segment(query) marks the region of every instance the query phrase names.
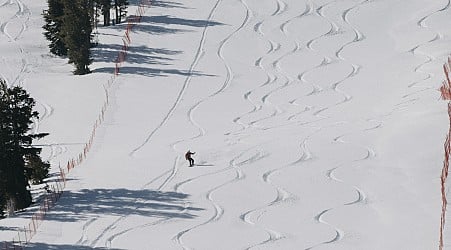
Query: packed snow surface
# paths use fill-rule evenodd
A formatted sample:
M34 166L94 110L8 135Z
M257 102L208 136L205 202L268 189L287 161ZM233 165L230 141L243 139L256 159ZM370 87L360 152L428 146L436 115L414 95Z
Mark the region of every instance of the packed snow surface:
M64 194L48 215L29 245L30 249L351 249L436 249L438 245L441 204L440 177L443 159L443 144L448 128L447 106L437 90L444 78L442 66L451 50L450 0L189 0L164 1L155 0L131 34L131 43L127 59L111 88L105 120L97 131L92 149L83 164L71 171ZM106 97L104 87L113 74L115 58L122 45L125 24L97 28L99 44L93 51L92 75L73 76L67 60L50 55L42 31L42 12L46 7L46 0L0 0L0 75L11 86L24 86L37 101L36 109L41 113L33 128L37 132L50 132L49 136L35 143L44 147L42 157L52 163L52 172L82 151ZM29 213L25 212L0 221L0 240L10 241L30 220ZM189 168L183 154L189 150L194 151L195 167ZM445 247L451 248L451 231L445 230ZM131 1L129 13L135 13L137 1Z

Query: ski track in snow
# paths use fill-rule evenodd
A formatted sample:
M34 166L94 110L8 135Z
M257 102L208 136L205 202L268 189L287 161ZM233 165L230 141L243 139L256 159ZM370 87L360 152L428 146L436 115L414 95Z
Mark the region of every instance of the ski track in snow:
M28 73L32 71L31 67L34 66L29 62L30 54L25 51L23 47L19 42L22 36L28 29L28 24L33 13L30 10L21 0L10 0L3 2L0 6L5 8L11 6L16 6L17 8L15 15L6 20L4 23L0 23L0 36L5 36L10 43L14 44L20 52L21 57L20 61L21 63L19 72L8 77L2 72L0 72L0 76L7 81L7 84L11 86L23 86L23 85ZM34 119L32 127L33 133L37 134L39 131L40 123L51 116L54 111L53 107L41 100L35 99L36 103L43 108L38 119ZM46 161L50 161L59 155L67 151L67 148L54 142L48 145L50 146L50 155ZM15 24L20 23L20 30L15 34L9 31L7 27L14 23ZM3 59L4 68L9 68L10 64L5 57ZM10 72L15 72L13 68Z
M295 167L314 158L312 154L309 150L307 144L310 136L314 134L313 133L303 140L300 146L302 153L301 157L294 162L280 168L275 169L265 172L262 176L262 180L266 183L274 187L277 191L277 195L275 199L264 206L247 211L239 216L243 222L255 227L261 228L263 230L268 234L268 238L264 241L253 244L244 249L248 250L283 239L287 237L281 233L258 225L258 222L271 207L284 203L289 203L294 202L299 199L293 194L279 186L278 186L271 181L271 176L281 171L286 168L291 167Z
M143 227L156 225L168 220L169 218L162 219L155 222L144 224L146 225L137 226L109 235L111 230L115 229L117 224L127 219L128 215L121 216L112 223L106 227L104 229L100 235L89 245L93 248L102 238L106 238L105 245L107 247L111 247L113 242L116 238L132 231ZM177 108L183 97L186 90L189 86L192 76L190 73L185 79L184 83L174 103L158 126L148 135L144 142L130 152L131 157L149 142L156 132L162 128L165 125ZM208 22L211 22L214 14L221 0L218 0L209 13L208 20L203 28L201 39L194 59L190 67L189 72L192 73L195 69L204 52L204 45L206 38L208 26ZM159 179L170 173L164 182L160 186L157 190L161 190L175 177L178 168L177 165L179 157L176 158L173 169L165 172L157 178L144 185L142 189L143 189ZM138 205L135 209L139 209Z
M287 55L285 55L275 60L270 63L271 67L271 71L264 67L262 61L266 58L282 49L282 44L271 39L268 38L266 39L270 45L270 50L262 57L258 59L254 64L257 65L267 74L267 81L258 87L256 90L267 86L271 86L276 84L280 80L282 80L282 76L287 78L284 82L283 87L285 87L291 82L286 76L277 75L278 65L279 61ZM257 123L273 118L283 113L282 109L277 105L269 101L270 95L274 93L281 88L277 87L260 97L261 106L271 108L272 112L270 116L261 118L253 121L248 124L250 125L262 129L262 127L257 125ZM277 0L276 10L271 14L270 18L280 16L286 13L288 9L288 5L284 2L280 0ZM266 19L258 23L254 27L254 30L256 30L262 38L266 38L266 36L262 29L264 22L268 21L268 17ZM257 26L258 24L258 28L255 28ZM290 52L287 54L291 54Z
M38 119L34 119L32 127L33 133L36 134L40 133L39 129L42 122L43 121L47 119L51 116L52 116L54 112L54 108L48 104L44 102L37 100L36 101L38 105L38 106L42 107L42 109L38 109L39 114L39 118ZM56 158L60 155L64 153L68 150L66 146L58 143L54 141L48 141L48 142L45 146L49 147L50 151L50 153L46 160L50 162L52 160Z
M205 24L196 54L194 59L190 67L188 76L186 77L182 87L175 101L170 109L166 115L157 127L152 131L150 133L143 142L130 153L130 156L132 156L147 144L156 132L162 128L165 125L177 108L183 97L185 93L187 88L188 88L192 78L192 73L195 69L202 56L204 52L204 45L206 40L208 27L208 23L211 22L214 15L218 7L222 0L217 0L217 1L211 10L208 17L207 21Z
M344 44L336 51L335 55L337 59L333 60L325 55L322 63L314 67L299 74L298 79L302 82L306 82L304 77L309 71L320 68L332 63L343 62L346 60L341 56L342 51L349 45L363 40L365 38L360 31L354 28L350 23L348 19L348 14L355 8L369 1L363 1L344 11L341 16L343 21L352 28L355 35L354 40ZM329 22L330 26L330 30L326 33L314 38L307 42L306 47L315 52L313 45L317 40L341 33L337 24L329 19L323 14L323 10L329 5L333 4L336 1L332 1L321 6L315 9L315 13ZM280 63L283 58L300 50L298 42L295 47L289 52L272 62L273 69L280 75L286 79L285 83L280 87L265 95L261 99L263 104L269 104L268 97L273 93L284 88L294 81L286 76L280 67ZM342 83L358 74L360 66L351 64L352 70L345 78L331 85L331 89L344 97L342 101L333 105L332 107L350 101L353 97L337 88ZM275 200L267 205L268 208L283 201L292 199L290 193L280 187L276 187L278 195ZM250 246L248 249L281 239L284 236L269 229L265 229L269 236L269 240ZM241 219L248 224L256 225L250 219L251 215L258 212L264 208L257 208L257 209L249 211L241 215ZM339 229L335 227L336 236L331 240L318 244L321 245L336 242L342 238L344 233ZM312 14L314 8L311 2L308 2L305 10L302 14L298 16L300 18L304 16ZM278 172L282 169L275 169L265 173L262 178L265 182L270 183L270 176ZM279 77L267 73L267 81L261 87L276 82ZM359 195L358 200L345 205L351 205L360 202L365 193L355 186L354 188ZM290 19L280 25L280 31L286 36ZM322 220L322 216L332 209L327 209L314 218L319 222L334 227ZM254 30L264 37L262 30L263 20L254 26ZM309 95L319 94L324 90L320 87L312 84L313 90ZM265 72L269 72L261 65L265 57L261 57L256 60L255 66L262 68ZM271 46L266 56L275 51L274 46L276 42L269 40ZM280 13L281 6L287 7L278 0L277 9L273 14ZM323 107L314 113L314 115L320 117L319 114L331 107ZM260 110L262 106L258 106L253 103L255 107L252 111L245 114L246 115ZM249 96L251 95L252 91L245 93L245 98L250 100ZM298 114L311 110L313 107L307 107ZM264 118L250 123L251 126L257 122L269 118ZM273 113L271 117L276 116L280 111L276 109L277 111ZM292 120L297 114L290 116L288 120ZM264 213L260 212L258 218L262 217ZM238 117L235 121L242 119L242 117ZM303 155L300 161L305 160ZM295 104L296 100L289 102ZM244 131L248 126L243 126ZM277 48L280 49L280 43Z
M292 84L294 80L286 75L280 65L281 61L287 56L298 52L300 49L299 43L294 42L294 48L290 50L275 60L271 63L272 69L275 73L273 74L263 66L263 61L273 53L281 49L282 45L272 40L268 39L268 43L270 44L270 48L267 53L255 61L255 66L261 68L267 75L267 81L262 84L258 87L245 93L244 98L254 105L254 109L234 119L234 123L240 121L243 117L262 110L263 106L270 106L271 104L268 100L270 95ZM258 208L245 212L239 218L245 223L255 226L257 221L252 221L251 216L256 213L259 213L258 220L263 216L264 212L260 212L282 202L297 200L291 193L278 186L270 182L270 176L281 171L284 167L272 170L271 170L263 174L262 178L264 182L273 185L277 192L277 197L263 208ZM260 100L260 104L256 104L250 97L252 93L262 87L273 84L281 78L285 78L284 84L265 94ZM257 243L250 246L246 249L249 249L276 241L285 238L283 234L267 228L262 228L268 235L268 239L262 242ZM304 12L284 22L279 26L279 30L287 37L287 28L290 22L295 18L301 18L312 13L312 5L311 3L306 6L306 8ZM255 120L246 125L246 124L241 123L242 129L233 133L235 134L239 134L243 132L248 128L255 125L256 123L276 116L282 112L278 106L274 105L275 110L270 117L263 117L265 118ZM266 20L267 19L257 22L253 30L258 33L260 37L265 38L265 35L261 28ZM283 13L282 9L286 10L288 5L278 0L276 11L272 14L274 15ZM302 156L300 161L309 160L309 154L305 147L304 155ZM290 166L294 165L298 162L288 165ZM232 134L232 132L225 134L227 135ZM271 127L273 128L281 127L279 126Z
M307 5L306 12L299 16L300 18L305 16L314 14L322 18L328 22L330 26L329 31L314 38L306 42L306 48L313 52L319 53L313 46L314 43L321 39L327 38L330 36L335 35L339 33L339 28L335 23L331 21L322 14L322 10L336 1L329 2L316 8L314 4L310 0ZM337 63L337 59L333 59L323 54L323 61L318 65L306 70L298 75L298 79L303 83L309 83L312 87L312 91L306 96L310 96L317 95L323 93L324 89L320 86L305 80L305 76L310 72L314 70L321 69L333 63ZM327 107L319 108L319 109L313 113L316 116L321 120L328 117L322 117L317 114L329 108ZM298 115L306 111L304 110L299 113L289 117L290 121ZM298 105L297 102L300 98L295 99L290 101L291 104ZM307 111L311 110L316 109L316 107L309 107Z
M263 60L279 50L281 49L281 45L269 39L265 39L270 46L269 50L262 56L255 61L255 66L259 67L267 76L267 80L259 86L245 93L243 97L255 107L252 110L236 118L232 121L241 126L241 130L228 132L224 135L238 135L250 127L260 128L256 124L261 121L275 116L281 111L276 108L269 117L264 117L250 122L246 124L240 121L246 116L248 116L262 110L264 105L271 105L264 96L260 98L260 102L258 103L254 102L251 97L255 91L259 89L268 85L272 85L279 80L278 76L271 73L263 67ZM281 6L286 6L285 2L277 1L276 9L271 15L271 17L285 12L286 8ZM258 21L254 26L254 31L258 33L261 38L265 38L265 33L261 30L265 20ZM252 13L252 9L248 11Z
M138 229L148 226L155 225L159 224L165 221L170 220L170 218L166 218L160 219L156 221L142 225L132 227L118 232L110 235L111 231L117 228L117 227L121 222L126 220L130 215L122 215L115 220L110 224L104 228L100 234L90 243L86 240L82 243L89 243L89 247L96 247L99 242L103 239L105 239L104 244L105 247L111 248L113 242L116 238L132 231ZM155 189L158 191L162 191L165 186L174 178L178 170L178 168L180 157L176 157L173 168L169 170L164 172L160 175L148 182L141 186L141 190L147 188L161 179L166 177L162 183ZM88 227L93 222L88 220L83 228L84 231L86 231ZM140 198L136 198L135 203L143 200ZM137 210L141 207L136 205L135 210ZM145 203L144 201L139 203Z
M224 212L224 208L214 201L212 196L214 192L227 185L242 179L244 178L244 174L242 172L232 160L227 168L211 173L198 176L179 183L175 184L174 191L178 192L182 185L198 180L203 177L222 173L231 170L235 170L235 178L219 185L210 190L204 195L215 210L213 217L202 223L193 227L178 232L172 239L184 249L190 249L182 242L182 237L193 230L200 227L219 220ZM229 87L233 80L234 74L230 65L227 61L224 55L224 47L233 37L247 26L252 16L252 14L247 4L244 0L240 0L241 3L246 12L246 14L240 26L232 32L224 39L220 43L217 51L217 55L223 63L227 73L223 84L217 91L200 101L189 110L190 121L194 126L198 128L200 132L199 135L188 140L195 139L205 135L205 130L200 125L195 122L193 113L199 106L208 100L224 92Z
M238 121L244 117L262 109L263 105L270 106L272 105L268 100L272 94L285 88L294 82L283 70L281 66L281 61L286 57L300 51L300 46L298 42L293 42L294 48L283 54L271 63L272 69L276 74L270 73L263 65L263 60L271 54L281 49L283 45L269 39L270 49L266 54L255 61L255 65L263 70L267 75L267 81L255 89L249 91L243 96L255 106L253 110L233 120ZM265 172L262 177L263 181L271 185L276 189L277 197L265 206L248 211L242 214L240 218L243 222L257 227L257 221L262 217L267 209L283 202L295 201L297 198L288 191L271 182L270 178L273 174L278 173L284 168L295 165L303 161L307 161L312 156L306 147L306 142L305 140L302 147L304 151L303 154L299 160L292 164ZM273 83L282 78L285 79L284 84L262 96L260 105L255 104L249 97L254 91L260 88ZM245 249L249 249L267 244L280 240L286 237L282 233L266 228L259 227L268 234L268 239L250 246ZM278 27L284 36L288 38L288 33L287 28L290 22L296 18L301 18L312 13L312 4L308 3L303 13L285 21ZM239 133L254 125L258 122L274 117L284 112L276 105L273 105L276 110L271 116L252 121L248 125L244 125L242 129ZM273 15L284 13L281 9L288 10L288 5L278 0L277 8ZM257 23L253 29L262 37L266 37L261 28L266 20L264 20ZM281 127L285 125L278 125L278 126L263 128L262 129L269 129ZM253 215L258 213L256 222L251 219Z
M413 69L414 73L424 73L428 75L424 78L416 81L411 82L408 86L409 89L420 88L420 90L412 91L411 90L401 98L406 99L412 96L419 96L416 94L432 89L432 86L421 86L420 84L428 80L432 79L434 75L429 72L423 71L422 68L428 64L436 60L436 59L433 55L429 53L425 53L418 51L421 47L436 42L443 39L443 35L438 31L434 31L436 35L431 39L423 43L418 44L409 50L408 52L415 56L419 56L426 57L426 60L418 65ZM424 16L417 21L416 25L421 29L430 29L426 24L427 19L436 14L444 11L448 10L451 4L451 0L448 0L446 5L444 7L430 13ZM419 98L414 97L408 100L409 103L415 103ZM404 101L397 105L402 105Z
M343 58L341 54L346 47L354 43L357 43L365 39L365 36L357 29L351 24L348 18L349 13L357 7L369 2L369 0L365 0L358 3L350 8L347 9L342 12L341 18L347 26L351 27L354 34L354 39L344 44L336 51L335 55L339 62L346 62L346 58ZM344 236L345 232L336 226L329 223L323 219L323 216L335 208L330 208L320 212L314 219L318 222L329 226L334 228L336 234L334 238L320 243L307 249L311 249L325 244L330 244L335 243L341 240ZM335 106L351 101L352 97L345 92L340 90L338 86L349 79L357 75L361 66L357 65L351 63L352 71L343 79L337 82L332 85L332 89L336 92L342 95L345 98L340 102L335 104ZM354 190L358 193L358 199L352 202L344 204L347 205L353 205L362 202L365 196L363 191L356 187L352 186ZM344 183L344 181L334 178L333 173L338 167L336 167L329 171L328 178L336 181ZM373 151L368 149L368 155ZM336 141L344 143L343 141L339 140L334 140ZM318 13L324 17L320 11ZM362 159L364 160L370 158L369 157Z
M277 194L275 199L264 206L247 211L240 215L240 219L245 223L265 231L268 236L267 240L249 245L246 249L251 249L278 241L287 237L283 233L258 225L258 222L270 208L282 203L293 202L298 199L296 196L271 181L271 176L282 171L284 168L294 166L299 163L310 159L311 155L306 146L306 139L302 145L303 153L300 159L291 164L267 171L261 177L264 182L270 185L275 189ZM281 56L271 62L272 70L276 73L272 76L263 66L262 62L265 57L261 57L256 61L255 66L260 67L263 71L267 72L268 81L259 87L274 83L279 79L284 78L283 84L265 94L261 99L262 103L270 106L271 104L268 100L271 95L285 88L294 83L294 79L288 76L283 70L281 66L281 61L285 58L298 52L301 48L298 42L294 40L294 48L289 50ZM280 32L284 35L285 38L288 38L288 32L287 28L292 20L308 15L311 11L311 5L306 5L304 12L283 22L279 27ZM275 117L280 114L285 113L276 105L274 105L275 111L270 117L257 120L250 123L252 125L263 120ZM282 5L284 10L288 9L288 5L278 0L277 9L273 15L282 13L280 10ZM258 32L262 38L265 36L261 29L263 21L258 23L254 30ZM272 52L274 52L273 47L274 41L268 40L271 45L271 50L265 55L268 56ZM278 125L276 126L263 128L263 130L277 128L285 125ZM258 214L255 220L252 219L254 214ZM278 50L283 46L280 43ZM252 111L255 112L257 108Z
M175 187L176 191L180 190L181 187L191 182L207 176L214 175L230 171L234 171L236 176L232 179L218 185L209 190L205 193L205 197L208 201L212 205L214 210L214 214L209 218L205 221L187 229L181 231L174 236L173 240L183 247L183 249L191 249L184 244L183 243L182 238L187 234L192 232L200 227L204 226L217 221L221 219L224 212L224 208L214 201L213 194L220 189L228 185L239 181L244 179L245 175L240 167L251 164L260 160L268 156L266 153L258 151L253 155L249 158L244 160L239 161L242 156L249 152L257 150L255 149L261 145L257 145L243 152L234 158L229 162L229 166L223 169L213 173L205 174L185 181L177 184Z
M206 98L199 101L189 109L187 115L191 124L199 129L199 134L191 138L177 141L172 144L172 148L176 151L177 144L187 140L192 140L204 136L206 133L205 129L200 126L194 119L194 112L198 107L209 99L225 91L230 84L233 78L233 73L231 68L225 59L222 52L225 45L230 39L246 25L250 17L248 11L243 23L235 31L230 34L221 42L217 53L218 57L222 60L227 70L226 80L225 80L223 85L215 92ZM192 76L188 76L182 89L173 107L158 128L153 131L142 145L134 150L131 154L132 155L145 145L157 130L165 124L177 107L184 93ZM137 229L156 225L168 221L169 217L165 219L162 219L156 222L148 223L135 227L127 229L113 235L107 239L108 245L111 247L113 240L118 237ZM203 31L200 45L194 61L189 71L193 71L198 62L200 61L204 53L203 48L204 42L205 44L207 26L205 26ZM175 169L159 188L161 190L174 178L177 172ZM214 14L222 0L218 0L214 6L208 18L210 22L213 18ZM174 240L184 248L186 248L181 242L180 238L182 234L180 232L176 235L181 235ZM186 213L189 207L189 203L185 203L185 209L180 213ZM220 207L215 204L214 206L217 214L220 214ZM174 169L179 165L176 162ZM207 198L211 198L211 196L207 194ZM177 183L175 189L177 191Z
M262 28L267 19L255 23L254 30L262 39L266 39L271 48L264 55L255 61L255 66L261 68L267 76L267 80L257 87L246 92L242 97L254 106L252 110L237 117L232 121L241 126L240 130L227 133L225 135L242 135L248 128L256 128L264 130L277 128L292 124L303 124L296 121L296 117L306 112L313 111L317 107L309 106L289 116L286 124L269 127L258 126L260 122L276 117L284 112L278 105L271 103L270 98L273 94L293 84L295 80L288 76L283 70L283 59L295 53L299 53L302 48L299 42L294 41L288 51L270 63L270 70L263 65L272 55L285 49L284 45L275 41L268 39ZM261 177L262 181L275 188L277 196L265 205L245 212L240 215L240 220L244 223L265 231L269 236L266 240L250 245L245 249L252 249L286 238L284 234L262 226L258 223L268 210L280 204L297 201L297 197L272 181L271 177L287 168L296 167L314 157L308 148L308 142L316 131L304 138L300 145L302 153L299 159L287 165L267 171ZM201 227L216 222L221 219L225 211L223 207L214 200L214 193L222 188L242 180L246 177L241 167L266 158L268 154L259 151L246 160L240 161L241 157L246 153L256 149L251 148L232 159L227 167L218 171L197 176L175 184L173 188L177 192L184 186L206 177L227 172L235 172L234 178L218 185L207 191L204 196L214 210L214 214L204 222L179 232L172 239L184 249L191 249L182 242L183 237ZM178 141L171 145L175 151L177 144L188 140L194 140L206 135L206 130L195 121L195 111L208 100L226 91L233 80L234 74L232 68L224 55L224 48L231 39L249 23L252 17L252 12L244 0L240 0L247 10L244 22L235 30L220 42L217 53L227 71L224 83L216 92L196 103L188 111L189 122L199 130L199 134L191 138ZM364 40L365 36L349 22L349 16L355 8L371 1L365 0L343 11L341 15L342 21L351 28L355 35L353 40L345 43L336 51L333 59L325 55L321 63L300 73L297 78L300 82L312 85L312 91L308 95L316 95L324 93L324 88L306 80L305 76L314 71L333 63L347 63L341 54L350 45ZM104 229L94 240L89 240L87 230L99 217L88 219L83 226L83 232L76 244L89 245L94 248L101 240L105 239L105 247L111 248L114 240L135 230L157 225L172 219L166 218L133 227L117 232L112 231L130 215L125 215L118 218ZM312 39L305 44L307 49L318 52L314 47L316 41L340 34L341 30L337 24L329 19L324 13L324 9L335 2L335 0L316 8L312 2L308 1L305 11L299 15L284 21L279 27L279 31L286 37L292 20L314 14L326 19L330 24L330 30L326 33ZM356 195L356 200L345 202L342 206L365 204L367 198L365 192L358 187L347 183L334 175L338 169L377 157L375 151L368 147L357 145L367 151L366 156L343 163L328 170L326 176L330 180L352 187ZM343 100L333 105L317 109L313 114L321 120L327 119L320 114L329 109L352 100L352 96L341 90L339 86L351 78L359 74L360 65L350 63L350 73L330 85L330 89L343 96ZM427 77L409 84L408 88L420 87L419 84L432 78L433 74L422 71L423 67L436 59L430 54L423 53L419 51L421 47L444 38L438 31L433 39L417 45L408 51L415 56L424 56L426 60L414 68L414 73L427 73ZM186 79L174 103L157 128L150 132L144 142L133 150L129 155L132 156L143 148L161 128L165 125L177 108L189 86L192 77L190 74ZM11 42L17 41L26 30L27 26L26 21L17 35L12 35L8 30L8 24L17 18L28 15L26 6L18 0L14 0L19 9L18 14L6 22L0 24L0 35L6 36ZM324 220L325 215L338 207L332 207L319 212L313 219L317 222L327 225L335 230L336 236L306 249L311 249L327 244L335 243L341 240L345 235L344 231ZM157 177L143 185L142 189L146 188L160 180L164 180L158 187L159 192L167 187L177 174L181 157L177 157L174 162L174 166ZM10 81L14 85L21 85L29 70L30 65L22 48L19 48L23 56L21 72ZM206 38L208 25L205 25L196 55L190 67L190 72L194 71L204 52L203 48ZM412 96L431 89L428 87L403 95L403 101L395 106L395 110L403 108L415 102L418 98L409 99ZM43 109L41 117L35 121L34 130L36 134L39 130L39 123L53 114L53 107L41 102L37 102ZM251 121L247 123L241 122L244 118L264 109L271 109L271 115ZM449 0L446 6L421 18L417 23L419 29L427 29L426 20L436 13L449 9L451 0ZM276 9L270 16L278 16L286 13L290 10L289 5L280 0L276 0ZM267 92L255 101L252 97L256 90L269 85L276 85L280 81L281 85ZM50 160L68 149L58 144L49 144L51 151ZM370 119L366 122L375 122L377 124L362 131L369 131L382 128L382 121ZM347 144L353 144L344 140L345 135L340 135L333 139L334 143ZM222 0L217 0L207 20L211 21L216 10ZM0 4L0 8L13 4L13 0L8 0ZM187 201L181 213L187 213L190 205ZM294 105L301 97L288 102Z
M354 165L359 162L372 159L372 158L376 157L376 153L370 148L364 147L367 153L363 158L354 160L350 163L343 163L338 166L328 170L326 175L328 179L350 186L354 189L358 197L354 200L343 204L343 206L348 206L360 204L366 204L366 196L365 192L356 186L347 184L346 182L338 178L334 175L335 171L348 165ZM322 211L314 217L314 220L320 223L327 225L331 227L335 227L335 233L336 233L335 237L329 240L322 242L321 243L308 248L305 250L311 249L323 245L337 242L343 238L346 233L342 230L329 223L323 219L324 215L339 207L332 207ZM341 139L346 135L341 135L332 140L336 143L340 143L345 144L350 143ZM363 147L358 145L356 146Z
M407 50L407 52L417 57L419 56L427 58L423 62L415 66L413 70L414 73L423 73L428 75L424 78L419 80L413 81L407 85L407 93L402 96L402 101L395 105L391 111L381 116L386 117L393 115L395 112L405 110L411 105L415 104L420 98L419 94L428 91L434 88L431 86L423 86L420 84L433 78L434 74L421 70L424 66L437 60L432 54L425 52L418 51L422 47L436 42L444 38L443 34L435 30L435 36L431 39L425 42L420 43ZM416 25L420 30L425 29L432 30L426 24L427 19L438 13L449 10L451 4L451 0L448 0L445 6L422 17L417 20ZM382 122L380 122L380 126L382 126Z
M131 231L141 228L153 225L156 225L170 219L171 218L166 218L158 220L157 221L134 227L131 227L108 236L111 230L115 229L120 222L126 219L127 216L122 216L117 219L104 230L101 236L105 238L105 247L110 248L112 247L112 243L116 238L125 234ZM141 189L147 188L154 183L161 179L167 175L169 176L173 176L176 168L174 164L174 168L164 172L160 175L143 185ZM165 180L157 189L159 192L166 185L171 178L167 177ZM178 160L176 159L176 165ZM140 207L136 207L137 210ZM98 242L101 239L99 238Z
M303 154L299 160L287 166L265 172L262 177L263 181L271 185L276 189L277 197L264 207L251 210L244 213L239 218L246 223L257 227L257 222L261 219L267 209L283 202L296 200L296 197L289 192L271 182L270 176L279 172L284 168L292 166L308 160L312 157L306 146L306 140L302 144ZM268 235L268 239L261 242L250 245L247 249L251 249L257 247L267 244L273 243L286 237L282 233L266 228L262 228ZM284 75L282 70L280 67L280 62L284 57L297 52L300 50L298 43L296 43L295 48L276 60L272 62L273 69L278 73L286 77L287 82L282 86L273 91L275 92L289 85L292 80ZM327 33L323 34L318 37L314 38L307 43L307 49L314 50L311 46L317 40L328 36L335 30L335 26L331 23L331 30ZM309 1L304 12L297 16L299 18L312 14L313 6ZM279 25L280 30L287 38L287 28L291 19ZM331 62L326 56L321 64L312 68L311 70L319 68L326 65ZM263 69L264 72L269 72L262 65L263 56L256 61L255 65ZM260 87L278 80L278 76L273 77L268 73L268 81ZM263 22L261 22L256 25L254 30L260 33L263 38L264 34L261 29ZM319 94L322 90L320 87L312 84L313 88L312 94ZM303 76L308 73L308 70L299 75L298 79L305 83ZM273 93L269 93L262 99L264 104L269 104L264 101ZM251 220L253 214L258 214L256 221ZM275 46L271 46L271 49L266 56L275 51L272 48ZM301 113L310 110L310 107L300 112ZM276 116L278 112L277 111L270 116L272 117ZM290 121L295 115L291 115L288 120ZM250 123L252 125L259 121L259 120ZM276 43L270 40L269 40L270 44ZM319 11L321 7L316 11L321 14ZM291 102L291 104L295 103L295 100ZM272 128L280 127L279 125ZM271 82L270 79L274 79ZM317 116L316 112L314 115ZM325 6L329 4L328 2Z
M7 2L0 6L1 7L7 7L11 5L17 6L17 10L14 16L8 19L3 23L0 24L0 36L5 36L8 40L10 42L14 44L20 52L21 56L21 64L19 73L16 74L9 77L6 77L3 72L2 75L7 82L11 86L21 86L26 75L30 70L31 65L28 61L28 56L21 45L17 42L21 37L24 32L28 29L28 23L32 14L28 7L19 0L14 0L14 4L11 0L7 5ZM21 27L17 34L11 34L8 30L8 26L13 23L20 23ZM9 68L10 64L6 62L6 58L2 60L6 63L4 68Z
M254 31L258 33L260 37L266 40L270 46L269 50L255 61L255 66L261 69L266 75L267 80L259 86L249 91L244 94L244 99L251 103L255 107L251 110L234 119L235 123L241 126L241 129L231 132L226 133L226 135L237 135L241 134L247 129L251 127L263 130L267 130L298 123L297 122L281 124L283 125L268 126L262 127L257 124L261 122L275 117L287 112L281 109L279 105L275 105L269 101L270 97L277 92L282 90L294 83L296 79L293 79L284 72L281 66L283 59L300 51L302 47L297 41L291 41L293 48L288 50L288 51L273 61L268 63L271 67L268 69L262 63L275 53L282 50L284 46L277 42L268 38L262 29L264 23L267 19L259 21L254 25ZM291 21L297 18L301 18L310 14L312 7L310 3L302 13L290 18L279 25L279 31L286 37L288 37L288 27ZM268 116L256 119L247 123L248 124L241 122L244 118L263 110L266 107L272 110L270 115ZM255 91L259 90L263 87L274 85L278 82L282 82L282 84L259 97L259 103L255 102L252 97ZM268 17L272 17L283 14L289 10L289 6L285 2L277 1L276 10ZM294 115L289 116L294 118Z
M86 244L89 240L87 232L87 228L94 222L98 219L97 215L96 217L88 219L84 224L82 228L82 234L80 238L75 244L77 245L81 245Z

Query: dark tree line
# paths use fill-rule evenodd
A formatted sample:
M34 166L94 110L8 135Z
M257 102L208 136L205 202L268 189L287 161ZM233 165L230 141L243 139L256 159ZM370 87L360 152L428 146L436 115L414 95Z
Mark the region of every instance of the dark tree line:
M16 210L22 209L28 207L32 202L32 198L29 190L30 182L35 184L42 183L44 179L48 177L50 165L48 162L43 162L40 157L41 148L32 146L33 140L44 137L49 134L44 133L36 134L29 133L34 119L38 118L38 112L34 111L35 102L23 88L19 87L8 88L4 80L0 79L0 217L3 217L6 206L9 204Z
M89 66L92 61L90 58L90 49L92 46L92 30L96 27L100 13L103 18L103 23L106 27L107 25L120 23L125 19L127 11L128 0L48 0L48 9L44 11L43 16L46 24L43 27L45 36L49 42L50 52L58 56L68 56L69 63L73 63L75 67L74 74L85 74L90 73ZM114 12L114 20L111 19L111 12Z

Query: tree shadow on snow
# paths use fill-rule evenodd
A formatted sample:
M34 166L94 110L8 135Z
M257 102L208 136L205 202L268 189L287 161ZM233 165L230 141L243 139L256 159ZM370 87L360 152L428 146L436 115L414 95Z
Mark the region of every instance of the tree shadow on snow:
M157 7L164 8L176 8L189 9L189 8L184 6L182 3L171 1L152 0L150 5L152 9L153 8ZM129 0L129 6L136 6L141 3L142 0Z
M188 32L192 32L191 30L174 28L165 27L160 25L156 25L148 23L144 23L143 21L137 25L132 28L131 33L134 34L137 32L144 32L150 34L159 35L170 34L183 33ZM120 26L122 25L117 25L113 27L122 29L124 28ZM146 18L144 17L141 19L143 20ZM133 39L133 35L132 35L132 39Z
M98 215L110 215L114 216L133 215L137 215L145 217L189 219L197 217L192 212L200 211L205 209L193 207L186 208L184 205L189 195L183 193L146 190L110 189L84 189L77 192L64 192L62 197L58 202L56 208L50 211L44 220L63 221L72 221L83 220ZM182 213L183 209L187 211Z
M157 16L146 16L142 17L141 22L142 23L153 23L167 25L178 25L192 27L207 27L212 26L223 25L223 24L215 21L205 20L201 20L185 19L176 17L172 17L168 15L161 15Z
M182 51L171 50L162 48L151 48L144 46L130 46L127 54L126 61L130 63L155 64L165 65L169 65L169 61L175 60L169 56L174 56L182 53ZM115 62L119 52L122 48L122 45L114 44L99 44L98 46L92 49L92 58L97 62Z
M169 27L169 25L173 26L174 25L183 26L187 28L202 28L212 26L225 25L219 22L209 20L193 19L187 19L169 16L170 15L158 15L156 16L142 16L140 23L133 27L132 33L141 32L160 35L167 34L173 34L187 32L191 32L194 30ZM125 21L124 23L108 27L110 28L123 30L126 23ZM132 19L135 16L131 15Z
M108 249L115 250L121 250L117 248L92 247L88 246L75 245L61 244L57 244L37 243L31 243L27 244L26 249L41 250L88 250L97 249L104 250Z
M175 8L188 9L192 9L187 7L186 7L181 3L169 1L165 1L156 0L152 1L151 5L154 9L155 7L168 8Z
M133 67L125 66L120 68L119 73L120 74L126 74L141 75L149 77L153 77L157 76L162 77L166 77L171 75L192 76L216 76L214 75L204 74L197 71L182 70L174 69L161 69L153 68L137 67ZM114 68L112 67L106 67L102 68L94 69L93 72L98 72L109 73L114 72Z
M16 231L20 228L16 227L4 226L0 226L0 231L13 231L18 232Z

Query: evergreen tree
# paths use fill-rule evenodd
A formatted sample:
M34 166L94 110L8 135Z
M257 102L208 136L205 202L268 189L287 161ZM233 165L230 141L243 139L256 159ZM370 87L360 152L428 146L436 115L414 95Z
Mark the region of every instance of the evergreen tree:
M42 184L44 181L44 179L49 177L49 173L50 165L48 162L43 162L39 155L34 154L30 154L25 156L25 174L28 180L29 180L34 184Z
M4 218L5 216L4 212L6 208L6 199L5 192L1 192L0 195L0 218ZM5 189L0 187L0 191L6 190Z
M64 12L62 29L64 36L64 40L68 50L69 63L73 63L75 66L74 74L80 75L90 73L89 66L92 61L90 57L91 37L92 28L91 24L90 13L91 13L90 8L91 7L90 0L63 0L64 6Z
M38 157L41 149L31 146L33 139L42 138L48 134L28 134L29 130L34 118L38 118L38 113L32 110L36 103L23 88L19 87L8 88L3 80L0 79L0 171L1 175L0 184L0 208L3 210L7 201L11 201L14 205L16 209L22 209L29 206L32 201L30 192L27 188L29 184L25 168L25 159L27 155Z
M118 24L122 22L122 18L123 19L125 20L127 12L127 6L129 5L128 0L115 0L116 19L116 21L117 25Z
M112 6L111 5L111 0L97 0L97 2L100 8L101 12L103 16L104 24L104 26L109 26L111 22L111 20L110 11Z
M48 0L48 10L44 11L43 15L45 22L43 29L45 30L44 34L47 40L50 41L49 47L51 53L60 56L67 56L67 49L65 45L61 30L62 22L62 16L64 15L62 2L59 0Z

